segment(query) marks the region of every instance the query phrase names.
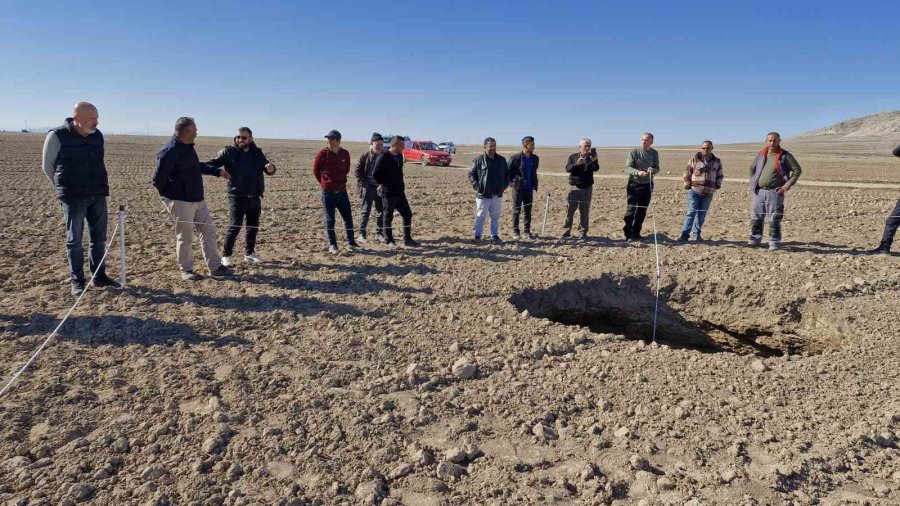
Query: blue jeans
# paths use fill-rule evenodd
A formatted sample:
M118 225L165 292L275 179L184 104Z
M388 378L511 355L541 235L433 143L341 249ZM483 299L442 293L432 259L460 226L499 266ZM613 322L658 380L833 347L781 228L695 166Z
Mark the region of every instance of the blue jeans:
M108 219L106 197L101 195L92 197L64 197L60 200L66 224L66 246L72 281L85 282L83 264L84 260L83 237L84 222L87 221L89 233L90 271L99 275L105 275L105 265L101 264L105 251Z
M702 195L692 190L687 191L686 210L686 214L682 228L682 236L688 236L692 228L695 236L700 237L702 227L713 198L713 194Z
M352 215L349 197L347 191L333 192L329 192L323 191L321 198L325 214L325 222L328 239L330 245L337 245L335 230L336 219L335 218L335 209L339 212L343 220L346 236L349 243L354 243L354 236Z

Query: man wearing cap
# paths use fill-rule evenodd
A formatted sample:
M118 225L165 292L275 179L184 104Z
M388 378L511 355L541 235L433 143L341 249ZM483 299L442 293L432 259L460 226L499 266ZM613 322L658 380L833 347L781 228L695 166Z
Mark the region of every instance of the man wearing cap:
M490 224L491 240L495 242L501 242L499 235L499 220L502 210L502 195L510 181L507 160L496 152L496 140L488 136L484 141L484 153L474 159L469 175L470 184L476 192L476 215L474 227L474 238L476 242L481 240L484 222L487 216L490 215Z
M749 186L753 194L751 210L751 231L748 243L752 246L759 246L762 240L764 222L767 218L770 224L769 233L769 250L779 249L782 237L781 224L784 214L784 206L785 194L795 185L801 174L801 167L791 153L781 148L780 143L781 138L779 132L770 132L766 138L766 145L757 155L755 161L751 164Z
M384 150L384 140L381 134L374 132L370 140L370 147L359 159L355 169L355 173L359 195L361 199L360 224L357 239L360 243L368 242L366 235L367 224L374 203L376 224L376 238L380 243L385 241L383 229L383 205L382 198L378 196L378 184L373 176L376 160Z
M71 293L77 297L85 291L84 254L82 242L85 221L87 221L89 234L89 268L94 275L93 284L98 287L119 287L120 285L106 275L104 260L108 218L106 198L109 194L108 178L104 160L104 137L98 129L98 112L95 106L87 102L80 102L74 106L73 117L66 119L63 125L51 130L45 139L42 160L42 170L53 185L62 208L66 224L66 247L71 279Z
M194 144L197 134L197 128L193 118L181 117L176 121L174 134L156 155L158 159L152 182L157 189L167 210L175 218L176 252L182 280L193 281L200 278L193 270L194 258L192 248L194 230L200 235L202 246L202 254L213 277L230 276L234 274L228 267L224 266L218 253L215 226L204 198L204 192L202 176L207 175L229 178L230 174L226 170L213 167L199 161Z
M211 160L206 163L215 168L224 167L231 177L227 179L230 224L226 233L222 262L226 267L233 264L231 257L235 243L246 218L245 245L245 260L254 263L262 261L255 252L256 238L259 228L261 212L261 201L265 187L264 175L274 175L276 168L254 142L251 128L241 127L235 136L233 144L224 148Z
M414 247L420 244L411 237L411 228L412 212L405 193L405 186L403 172L403 158L404 138L395 135L391 140L390 150L379 154L376 159L373 176L377 183L379 192L383 200L383 225L386 244L392 247L396 247L392 226L394 211L398 211L403 220L403 237L404 245L408 247Z
M335 209L339 212L343 221L348 244L352 248L359 247L355 241L350 202L346 189L347 179L350 169L351 161L349 152L341 147L341 134L336 130L331 130L326 135L327 147L318 152L313 163L313 175L319 183L321 188L321 199L325 215L325 224L329 245L328 252L334 254L338 252L335 228Z

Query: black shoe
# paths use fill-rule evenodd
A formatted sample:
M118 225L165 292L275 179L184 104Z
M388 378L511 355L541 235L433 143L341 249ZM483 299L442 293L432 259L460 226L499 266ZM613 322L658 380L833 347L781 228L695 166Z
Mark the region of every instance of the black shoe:
M410 237L404 239L404 245L408 247L417 247L421 244Z
M580 241L587 241L588 239L588 235L586 234L582 234L579 238Z
M73 296L78 297L84 293L86 286L84 281L71 281L71 292Z
M696 235L694 241L700 243L700 242L704 242L704 240L700 234Z
M634 234L636 235L632 235L631 239L639 242L644 240L645 238L645 236L641 236L640 234Z
M95 276L93 282L94 286L98 287L102 287L121 288L121 285L117 282L108 277L106 274L104 274Z
M231 269L220 264L220 266L210 273L212 277L229 277L234 276L234 271Z
M349 241L348 246L353 249L357 249L360 248L359 244L354 241L355 242L350 242Z
M482 241L482 236L478 235L475 235L473 241L477 243Z
M882 244L878 246L878 247L868 251L869 254L890 254L890 247L883 244Z
M687 243L689 239L689 234L682 233L680 237L677 240L678 243Z
M497 243L501 243L503 242L499 236L497 235L492 235L491 237L491 241Z
M571 237L571 233L570 231L566 231L561 234L561 238L569 238Z
M529 231L526 231L525 234L526 237L531 240L535 240L537 237L537 236Z

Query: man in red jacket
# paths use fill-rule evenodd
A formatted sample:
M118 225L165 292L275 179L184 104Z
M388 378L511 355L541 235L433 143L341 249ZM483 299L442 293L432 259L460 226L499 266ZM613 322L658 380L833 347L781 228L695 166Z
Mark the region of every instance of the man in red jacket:
M335 230L336 221L335 216L335 209L339 212L342 218L349 247L359 248L354 238L354 230L350 202L346 187L351 161L349 152L341 147L341 134L336 130L332 130L325 136L328 146L317 153L313 165L313 173L322 188L321 199L325 214L325 223L329 245L328 252L334 254L338 252Z

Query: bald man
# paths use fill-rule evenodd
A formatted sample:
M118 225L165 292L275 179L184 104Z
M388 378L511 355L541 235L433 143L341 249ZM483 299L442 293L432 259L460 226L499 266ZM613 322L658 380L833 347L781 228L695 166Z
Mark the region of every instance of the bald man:
M109 194L108 178L104 160L104 137L98 129L98 112L95 106L86 102L80 102L74 106L73 117L66 118L64 124L50 131L46 137L43 149L43 171L54 186L64 214L66 225L66 247L71 276L71 291L74 296L81 296L85 289L83 238L84 222L87 221L89 233L89 268L94 275L93 284L98 287L119 287L120 285L106 275L104 257L108 221L106 198Z

